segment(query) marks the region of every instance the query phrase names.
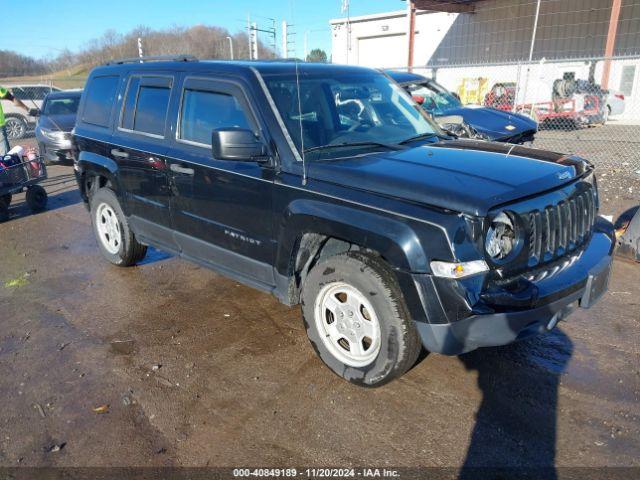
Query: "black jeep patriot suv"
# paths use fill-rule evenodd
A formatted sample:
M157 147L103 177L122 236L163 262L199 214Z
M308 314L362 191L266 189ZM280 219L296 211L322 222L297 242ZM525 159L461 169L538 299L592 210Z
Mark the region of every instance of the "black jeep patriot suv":
M507 144L455 139L441 131L397 84L382 73L359 67L281 62L208 62L186 58L160 61L121 61L92 70L82 97L75 134L77 178L102 254L115 265L130 266L144 258L148 244L214 269L245 284L274 294L287 305L300 304L308 336L319 357L337 374L354 383L375 387L399 376L414 364L421 348L453 356L479 347L502 345L552 328L576 306L589 307L606 290L614 244L611 224L599 217L597 188L592 165L581 158Z

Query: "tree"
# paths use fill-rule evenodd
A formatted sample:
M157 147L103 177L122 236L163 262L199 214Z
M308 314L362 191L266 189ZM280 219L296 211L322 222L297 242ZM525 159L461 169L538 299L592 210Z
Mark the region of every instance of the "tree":
M316 48L316 49L311 50L311 51L307 56L306 60L307 62L311 62L326 63L327 61L327 56L326 52L321 49Z

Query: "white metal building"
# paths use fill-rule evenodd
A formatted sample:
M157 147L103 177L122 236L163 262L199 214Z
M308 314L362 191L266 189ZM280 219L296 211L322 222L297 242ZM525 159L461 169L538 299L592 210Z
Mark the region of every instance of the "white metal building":
M604 65L605 45L608 38L613 0L543 0L538 23L535 27L535 40L531 49L536 2L529 0L484 0L473 3L473 13L463 13L436 11L437 6L431 11L417 11L415 18L414 71L437 77L438 82L455 91L463 78L483 77L491 85L500 82L522 82L525 77L529 85L526 101L543 101L549 98L553 81L567 72L574 72L577 79L593 78L600 84ZM379 68L401 68L407 66L409 43L409 20L408 9L387 13L331 20L332 34L332 59L334 63L354 64ZM640 121L640 4L633 0L618 0L620 13L607 88L624 93L626 106L623 118ZM531 68L526 67L530 54L532 59Z

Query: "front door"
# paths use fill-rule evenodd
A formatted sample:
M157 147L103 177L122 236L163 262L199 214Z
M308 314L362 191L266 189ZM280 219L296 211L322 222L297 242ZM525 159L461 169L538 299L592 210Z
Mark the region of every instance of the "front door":
M274 170L255 161L237 161L219 160L212 157L211 146L211 134L215 128L234 127L243 128L258 132L257 122L242 88L237 83L186 77L182 89L175 138L169 152L169 175L173 196L171 208L176 242L186 257L191 257L233 274L238 274L248 280L269 286L274 284L273 267L274 245L271 208Z

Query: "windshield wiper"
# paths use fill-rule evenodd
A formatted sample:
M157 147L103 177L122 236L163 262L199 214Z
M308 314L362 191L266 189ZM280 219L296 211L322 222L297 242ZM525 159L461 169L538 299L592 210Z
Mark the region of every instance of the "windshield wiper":
M410 142L436 137L442 139L449 139L448 137L432 132L426 132L428 133L424 133L410 137L400 142L399 141L399 145L403 145Z
M397 144L391 144L382 142L370 141L363 141L361 142L348 142L336 144L330 144L312 147L305 149L303 153L307 153L315 151L319 151L330 150L338 148L361 147L372 146L377 147L381 147L385 148L389 150L400 150L405 148Z

